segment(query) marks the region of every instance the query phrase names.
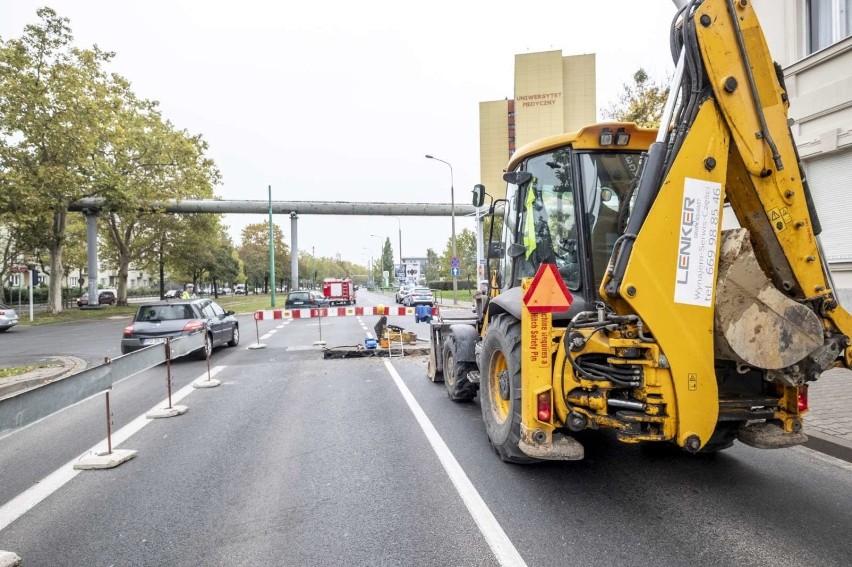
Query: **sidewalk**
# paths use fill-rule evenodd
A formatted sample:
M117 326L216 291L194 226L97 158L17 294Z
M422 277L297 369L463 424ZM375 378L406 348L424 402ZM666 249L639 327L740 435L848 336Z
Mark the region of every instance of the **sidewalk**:
M824 373L818 381L810 383L808 393L810 411L805 418L805 432L811 440L807 445L812 448L848 460L852 457L852 371L843 369L833 369Z

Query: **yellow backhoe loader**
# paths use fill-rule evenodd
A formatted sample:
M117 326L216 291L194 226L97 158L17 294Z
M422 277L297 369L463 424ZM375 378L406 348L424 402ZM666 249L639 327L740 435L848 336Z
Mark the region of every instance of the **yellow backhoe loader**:
M499 455L508 462L582 459L584 450L573 434L585 429L612 429L626 443L669 442L691 452L713 452L730 447L736 439L757 448L783 448L806 442L802 418L807 409L807 388L826 368L851 366L852 319L839 304L818 237L821 230L788 123L786 90L779 67L772 61L759 22L748 0L697 0L680 3L671 37L678 62L660 130L642 129L628 123L604 123L520 147L506 166L506 197L491 203L491 215L502 214L502 235L490 235L487 252L491 285L475 316L465 320L438 319L431 324L429 378L443 381L451 400L468 401L479 395L487 436ZM733 214L740 228L722 231L722 214ZM484 188L478 186L473 204L483 205Z

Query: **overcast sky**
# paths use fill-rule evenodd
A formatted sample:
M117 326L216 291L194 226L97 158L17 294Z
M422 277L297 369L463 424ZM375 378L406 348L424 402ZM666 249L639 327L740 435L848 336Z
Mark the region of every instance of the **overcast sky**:
M274 200L305 200L449 203L450 195L449 167L423 157L429 153L453 164L456 203L469 203L471 187L479 181L478 102L512 97L514 54L559 49L564 55L597 54L597 112L616 100L622 86L641 65L658 81L670 75L674 66L668 51L668 29L675 10L672 0L570 0L529 2L438 0L429 3L398 1L328 1L102 0L0 0L0 37L20 37L25 24L36 22L36 8L47 4L70 21L77 46L116 51L113 69L131 81L138 96L160 101L163 114L180 128L203 135L224 178L215 193L225 199L266 199L271 184ZM398 258L398 222L391 217L302 216L299 222L299 245L318 254L365 264L380 253L380 240L370 234L389 237ZM428 247L441 253L450 235L450 219L402 217L402 255L424 256ZM243 226L266 220L262 215L229 215L225 220L236 244ZM290 245L290 220L283 216L278 220ZM457 218L457 230L474 227L472 219Z

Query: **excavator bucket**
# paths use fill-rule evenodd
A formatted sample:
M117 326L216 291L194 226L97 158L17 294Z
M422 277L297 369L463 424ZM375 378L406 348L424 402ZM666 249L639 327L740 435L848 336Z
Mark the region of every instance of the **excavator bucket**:
M764 369L782 369L795 364L823 344L822 324L816 314L806 306L787 297L774 287L761 268L755 256L750 240L748 230L742 228L723 231L722 236L716 294L714 327L716 357Z

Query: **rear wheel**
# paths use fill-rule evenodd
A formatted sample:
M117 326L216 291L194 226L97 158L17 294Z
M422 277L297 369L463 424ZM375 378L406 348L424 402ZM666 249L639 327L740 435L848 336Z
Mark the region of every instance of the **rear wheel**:
M500 314L493 319L487 330L481 354L482 370L480 381L480 402L484 421L489 440L500 457L505 461L517 463L528 463L536 461L522 452L519 447L521 418L521 370L520 366L521 348L520 321L507 314Z
M204 346L196 352L196 357L202 360L207 359L212 352L212 339L209 333L205 333L204 340Z
M239 327L235 324L232 331L232 336L231 340L227 343L229 347L235 347L239 344L240 334Z
M469 402L476 396L476 385L471 383L467 376L468 372L476 369L474 364L469 362L461 362L456 359L455 344L453 335L449 335L443 346L443 352L444 384L450 399L459 402Z
M700 449L699 453L712 453L721 451L730 448L734 443L737 437L737 430L746 423L742 421L735 421L733 422L725 422L719 423L705 446Z

